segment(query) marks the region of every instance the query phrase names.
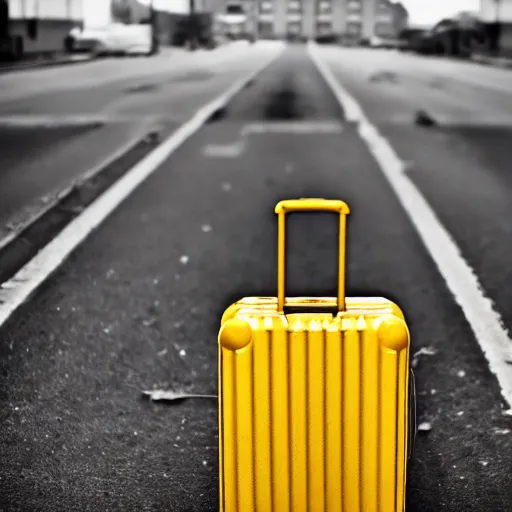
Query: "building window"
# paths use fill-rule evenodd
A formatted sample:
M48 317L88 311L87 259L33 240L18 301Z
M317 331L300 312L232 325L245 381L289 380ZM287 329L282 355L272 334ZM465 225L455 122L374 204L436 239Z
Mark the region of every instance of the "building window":
M385 2L379 2L377 5L377 9L376 14L377 18L382 20L383 21L389 19L391 16L391 9L389 5Z
M268 38L273 37L274 34L273 25L271 22L263 22L261 20L258 24L258 31L260 36L263 37Z
M319 0L317 8L317 12L320 14L330 14L332 11L332 5L330 0Z
M226 6L226 13L229 14L233 14L237 15L240 14L244 14L243 6L239 3L231 3Z
M317 35L321 36L330 35L331 35L333 31L332 28L332 23L328 22L318 22L316 28Z
M347 23L347 34L351 36L360 36L362 32L362 23L358 22L351 22Z
M376 23L374 28L374 32L376 36L381 37L391 37L393 33L392 26L388 23Z
M347 15L347 22L352 22L357 24L361 22L362 20L362 18L361 13L352 13Z
M273 12L273 2L271 1L266 0L260 2L260 12L263 13L268 13Z
M390 13L386 12L387 13L381 13L377 14L376 18L378 23L386 24L387 23L391 23L392 21L392 16Z
M290 0L288 3L288 12L296 13L297 12L301 12L301 2L296 0Z
M359 0L350 0L347 5L347 9L349 12L360 11L361 11L362 6L361 5L361 1Z
M293 35L297 35L301 33L301 23L297 22L288 22L287 27L288 34Z

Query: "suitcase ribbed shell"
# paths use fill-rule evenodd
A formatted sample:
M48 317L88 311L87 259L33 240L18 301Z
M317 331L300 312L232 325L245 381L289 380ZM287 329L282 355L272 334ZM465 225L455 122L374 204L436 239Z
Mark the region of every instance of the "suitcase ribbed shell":
M221 512L402 512L404 505L407 446L409 354L409 332L398 307L384 299L347 299L347 309L336 316L321 313L281 314L276 311L276 298L247 298L226 310L219 336L219 419ZM333 304L336 299L321 298L311 299L293 299L294 304Z

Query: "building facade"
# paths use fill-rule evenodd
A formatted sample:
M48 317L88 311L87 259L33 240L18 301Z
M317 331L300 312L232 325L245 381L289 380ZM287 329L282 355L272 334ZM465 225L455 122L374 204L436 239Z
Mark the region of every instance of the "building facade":
M408 16L407 11L401 3L388 0L224 0L224 13L239 8L246 14L249 31L255 31L257 36L264 38L284 38L295 37L309 39L330 37L334 39L351 41L370 40L374 37L385 38L395 38L406 25Z
M83 18L83 0L0 0L0 11L7 20L5 24L0 18L0 43L4 50L7 46L12 45L8 52L20 59L24 56L57 53L63 51L65 39L71 29L82 24Z
M10 16L12 20L36 18L43 20L76 20L81 21L83 17L83 8L84 0L7 0Z

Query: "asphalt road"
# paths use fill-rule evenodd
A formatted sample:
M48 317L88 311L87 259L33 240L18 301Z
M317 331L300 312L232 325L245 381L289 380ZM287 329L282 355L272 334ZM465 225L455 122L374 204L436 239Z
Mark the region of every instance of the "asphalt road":
M411 330L414 351L427 346L437 350L435 355L422 357L416 370L419 420L432 422L432 431L419 435L409 477L408 511L467 510L479 512L506 512L512 509L512 450L511 419L504 417L498 386L466 321L372 157L342 113L301 46L291 48L233 101L222 119L207 125L188 141L111 216L0 332L0 423L0 490L2 506L8 511L131 510L217 511L217 405L215 400L192 400L165 405L144 401L139 392L154 387L216 393L216 339L221 312L232 301L246 295L275 294L276 220L272 209L279 199L302 196L340 197L350 204L347 288L350 295L384 295L403 307ZM390 97L377 91L367 96L363 87L369 77L345 64L344 57L325 49L324 57L342 82L353 89L370 116L375 113L379 126L411 163L411 173L471 260L491 297L496 300L508 326L512 325L506 287L511 232L504 216L494 216L512 197L506 166L507 128L500 128L495 138L489 128L446 128L429 131L414 127L410 119L383 115ZM303 217L291 220L289 293L331 293L335 267L335 222L331 219ZM495 156L484 161L474 157L473 151ZM309 132L291 130L307 121ZM278 133L270 128L281 122L289 123ZM383 108L377 115L367 97ZM359 56L360 70L372 67Z
M404 161L408 162L408 174L425 196L460 248L465 259L475 271L484 289L493 301L508 327L512 328L512 290L503 284L512 280L512 269L508 262L512 241L512 176L510 171L512 163L512 72L479 65L412 56L391 52L367 52L349 52L335 48L325 48L322 52L324 61L348 90L357 97L362 107ZM413 121L418 107L439 120L439 126L432 129L415 126ZM395 77L391 81L381 78L387 74ZM371 79L379 75L382 80Z
M241 43L220 47L216 50L192 53L176 50L167 50L153 58L110 59L73 66L26 71L0 77L0 240L10 229L38 213L43 205L41 198L49 199L68 186L77 178L101 166L126 146L155 129L164 136L170 133L187 120L200 108L262 64L276 48L276 43L261 43L248 47Z

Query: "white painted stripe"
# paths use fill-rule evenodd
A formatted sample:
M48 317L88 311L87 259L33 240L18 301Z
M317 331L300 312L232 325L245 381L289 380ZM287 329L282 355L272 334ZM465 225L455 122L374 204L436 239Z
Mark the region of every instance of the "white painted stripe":
M337 121L296 121L294 122L271 122L246 124L242 129L242 135L256 134L277 133L306 134L325 133L341 133L343 129L342 124Z
M165 116L151 115L122 115L110 114L95 114L89 115L85 114L69 115L22 115L0 116L0 128L61 128L74 127L101 126L110 123L127 123L131 124L150 123L164 123L167 119ZM172 122L172 118L168 119Z
M338 102L344 110L345 119L350 122L358 122L364 114L363 113L361 108L355 99L343 90L332 73L327 68L314 53L314 46L312 43L308 43L308 49L310 56L324 79L335 96Z
M336 80L333 74L320 59L319 50L315 44L310 44L308 48L311 58L341 104L351 116L351 121L357 122L359 133L378 163L381 169L418 232L423 242L460 307L473 331L476 339L489 363L490 370L496 375L503 397L512 406L512 368L506 361L506 356L512 348L512 341L499 314L494 308L493 303L485 294L473 270L465 260L455 242L424 197L404 172L405 165L388 142L371 123L355 100Z
M60 116L56 115L13 115L9 116L0 116L0 127L41 128L77 127L82 126L104 125L109 119L105 116L97 115L64 115Z
M209 144L204 147L202 151L203 156L210 158L238 158L244 152L245 148L245 140L235 141L234 143L221 145Z
M208 144L202 148L202 155L209 158L237 158L245 151L247 144L246 139L248 135L273 133L284 134L305 134L309 135L314 134L341 133L343 129L342 124L338 121L302 121L288 122L285 121L281 122L270 122L250 123L243 126L240 132L242 139L226 144Z
M115 209L125 199L169 157L180 145L201 128L211 115L217 110L225 106L246 84L262 71L282 53L285 44L275 45L275 51L265 63L236 84L223 94L203 107L187 122L177 130L159 146L142 160L96 200L63 230L11 279L0 287L0 327L4 324L17 308L30 298L37 289L64 261Z
M125 142L112 153L100 161L100 163L85 172L71 181L70 185L62 189L53 191L48 195L49 199L48 203L41 207L38 201L38 211L29 217L19 221L13 231L4 237L0 239L0 250L13 241L23 231L29 226L35 222L50 210L65 196L74 188L93 178L100 173L107 167L111 165L125 154L137 144L148 131L149 125L143 124L130 139ZM32 204L27 206L31 208Z

